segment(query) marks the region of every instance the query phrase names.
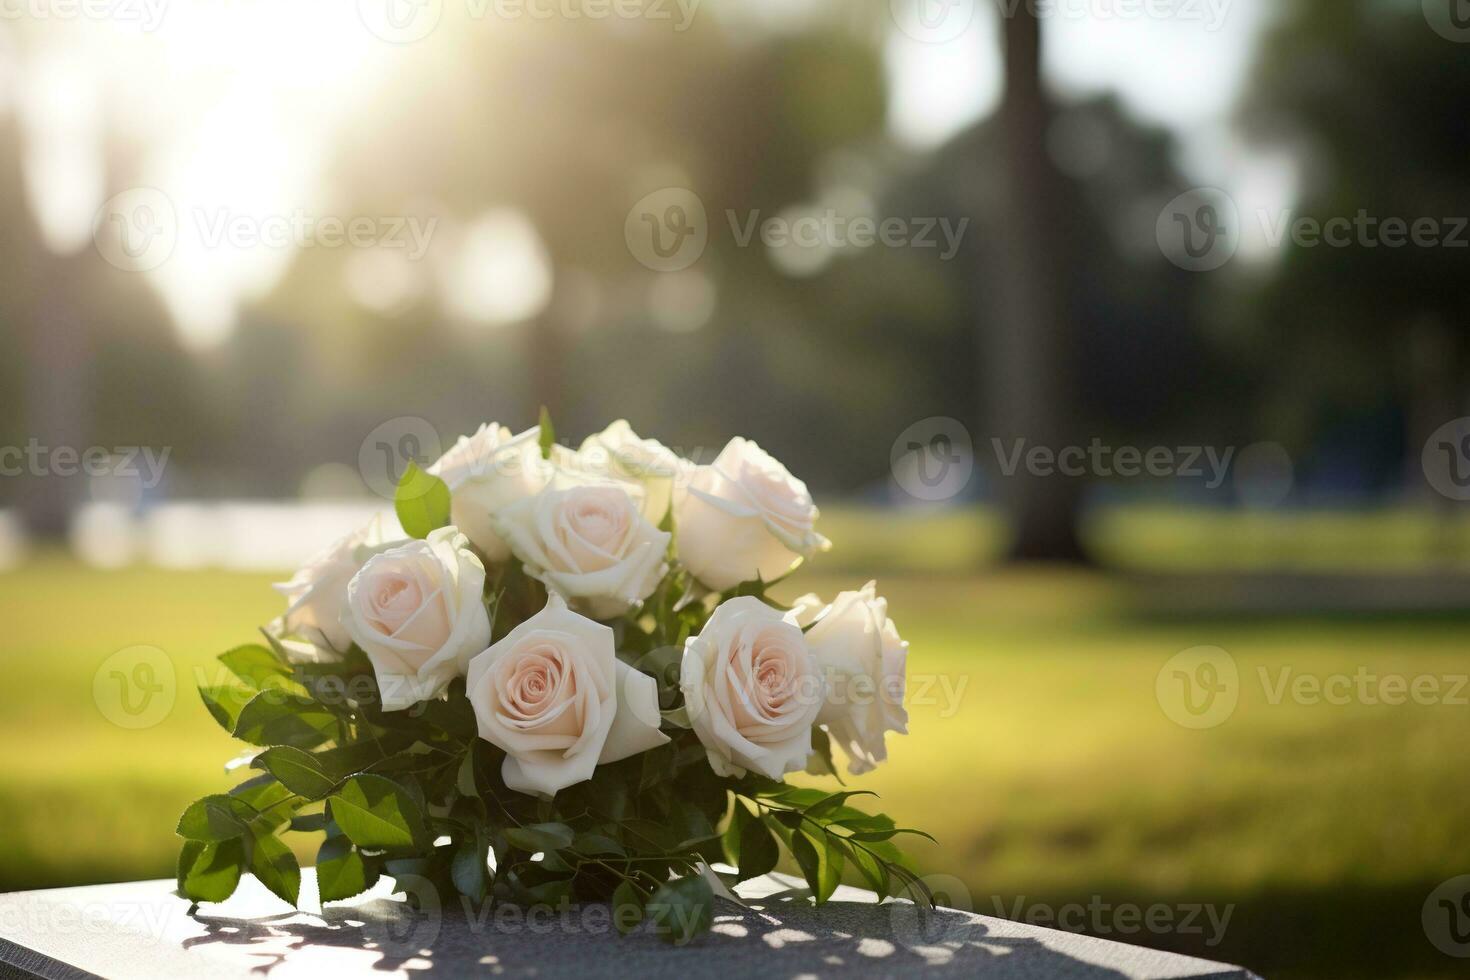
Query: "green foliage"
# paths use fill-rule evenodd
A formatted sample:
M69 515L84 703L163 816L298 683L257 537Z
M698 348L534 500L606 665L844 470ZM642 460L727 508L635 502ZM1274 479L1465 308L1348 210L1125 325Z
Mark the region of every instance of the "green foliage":
M424 539L433 531L450 523L451 496L449 489L442 479L424 471L410 459L397 486L394 503L395 511L406 533L415 538Z
M301 874L283 834L324 834L315 858L321 901L349 900L389 873L414 903L429 894L462 896L471 903L553 904L566 900L611 901L618 931L648 928L671 943L686 943L710 927L714 899L704 863L726 859L744 881L772 871L785 849L805 877L817 902L829 900L847 867L881 894L893 894L914 879L890 839L901 832L889 818L865 814L851 805L860 792L825 793L751 776L735 779L716 776L684 710L679 674L684 640L703 627L711 608L685 574L674 572L640 611L613 623L622 660L655 679L668 743L634 757L596 768L592 778L546 800L507 789L501 777L505 754L480 738L463 680L453 682L445 696L404 711L383 712L370 665L354 647L340 663L294 665L278 643L237 647L219 658L230 679L200 688L211 715L237 738L261 748L249 762L257 774L225 794L208 795L187 807L180 822L179 891L195 901L222 901L247 870L287 903L298 901ZM516 567L499 569L487 589L496 612L496 628L522 620L546 601L543 588Z

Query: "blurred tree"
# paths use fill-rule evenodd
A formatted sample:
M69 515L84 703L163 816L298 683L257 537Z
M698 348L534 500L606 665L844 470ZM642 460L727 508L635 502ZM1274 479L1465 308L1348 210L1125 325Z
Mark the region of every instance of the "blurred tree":
M1291 150L1299 167L1303 192L1291 217L1322 222L1340 218L1352 223L1347 246L1295 244L1288 234L1262 299L1258 321L1265 332L1277 429L1290 433L1300 449L1320 443L1321 468L1342 486L1360 485L1365 474L1391 474L1400 459L1414 486L1423 486L1418 452L1433 429L1470 409L1470 279L1465 274L1470 232L1461 226L1457 243L1443 240L1470 212L1470 61L1465 48L1430 29L1418 0L1289 0L1262 46L1252 86L1241 110L1242 123L1256 138ZM1382 223L1432 221L1440 240L1429 246L1387 243ZM1379 426L1375 419L1402 424L1402 438L1362 438ZM1359 432L1357 439L1340 438L1344 427Z
M995 437L1054 448L1078 443L1072 399L1076 384L1068 300L1075 268L1063 182L1046 144L1053 111L1041 72L1041 24L1033 5L1001 3L1005 89L1000 113L1005 151L1006 246L999 257L1005 271L997 280L1001 322L998 329L988 329L982 350L987 417ZM1087 560L1079 535L1081 482L1031 472L1023 465L1000 483L1015 532L1010 553L1013 559L1077 562Z

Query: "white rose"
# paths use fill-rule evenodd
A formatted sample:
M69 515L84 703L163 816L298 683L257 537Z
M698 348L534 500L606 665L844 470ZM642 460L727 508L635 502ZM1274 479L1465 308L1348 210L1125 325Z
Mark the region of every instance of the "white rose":
M305 660L329 658L345 652L351 643L351 638L340 617L346 604L348 583L383 540L381 520L376 518L366 526L342 538L317 555L294 574L290 581L272 586L288 599L288 608L271 627L289 651ZM287 637L301 637L305 643L294 643Z
M666 556L670 535L657 529L640 514L633 484L628 487L603 483L552 489L505 507L496 517L496 529L525 566L527 574L543 582L549 590L563 596L588 615L603 619L619 616L654 592L667 569Z
M710 765L721 776L740 776L751 769L775 780L806 765L812 751L811 730L824 701L821 675L799 627L755 597L736 597L718 606L699 635L687 640L681 664L680 682L692 727L707 750Z
M614 478L636 481L644 486L646 494L643 506L645 517L656 526L662 523L670 507L674 484L685 461L658 441L639 437L626 420L618 420L609 425L606 429L585 439L576 455L579 467Z
M675 488L674 501L678 556L698 580L717 592L757 578L770 582L785 575L800 561L831 545L813 528L819 513L804 483L792 476L782 465L753 442L738 437L730 441L711 465L692 468L686 484Z
M538 493L551 481L553 468L541 455L539 425L514 436L506 427L491 423L483 425L473 436L460 438L428 471L444 480L451 493L451 520L490 561L499 562L507 559L511 552L495 531L494 517L504 506Z
M440 695L454 677L463 675L470 659L485 649L490 639L490 623L483 599L485 571L480 559L468 548L467 538L452 526L434 530L426 540L411 541L379 553L368 560L348 584L343 624L374 666L384 710L397 710Z
M570 611L560 597L551 595L545 608L470 661L467 694L475 712L480 737L507 752L501 774L507 786L520 792L548 796L591 777L597 764L615 762L669 741L659 730L660 720L656 681L616 659L612 629Z
M824 605L814 594L798 598L791 614L799 625L806 628L805 637L826 680L827 698L817 718L847 755L849 772L858 774L869 771L886 759L885 732L907 733L907 714L903 704L908 643L902 640L887 613L887 600L876 595L875 583L870 582L858 591L842 591L830 605Z

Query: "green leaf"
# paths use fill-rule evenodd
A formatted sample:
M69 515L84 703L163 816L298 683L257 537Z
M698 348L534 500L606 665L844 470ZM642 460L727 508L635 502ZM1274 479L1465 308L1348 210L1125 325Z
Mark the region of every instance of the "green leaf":
M393 781L379 775L365 774L350 778L330 797L332 817L347 836L360 847L375 849L406 849L426 846L428 836L421 809L408 792Z
M791 850L813 893L817 906L826 903L840 882L843 859L841 851L825 839L817 839L804 830L798 830L791 836Z
M646 911L660 937L668 942L681 945L710 928L713 921L713 894L709 885L701 876L696 875L672 880L663 884L647 903Z
M806 807L804 813L815 820L825 814L835 811L844 804L846 800L852 797L861 795L876 796L877 794L871 791L861 790L857 791L845 791L830 795L821 800Z
M543 458L550 459L551 449L556 440L556 433L547 407L543 405L540 410L539 421L539 445Z
M744 881L769 873L776 865L779 858L779 848L775 837L762 820L749 816L743 805L737 802L735 806L735 813L746 815L740 822L738 847L736 856L730 862L738 867L738 881Z
M244 707L258 693L252 690L232 685L214 685L198 687L201 699L212 716L227 732L233 734L237 725L239 716Z
M176 829L178 835L191 840L206 842L218 842L238 838L247 831L249 822L259 814L248 802L231 796L216 794L204 797L190 804L181 817Z
M861 874L869 886L877 895L880 900L891 893L891 885L889 873L886 865L882 860L860 847L848 845L848 858Z
M420 469L414 461L410 460L397 486L394 503L395 511L405 532L414 538L425 539L431 532L450 523L451 495L447 484L441 479Z
M696 844L713 839L718 836L709 818L695 805L682 797L675 800L670 817L673 832L677 840L675 850L686 850Z
M571 828L561 823L541 823L518 827L506 828L505 833L506 840L515 847L532 852L548 852L570 847L574 840L575 834Z
M572 849L578 854L585 856L610 855L622 857L627 855L626 849L618 842L604 835L587 833L578 835L575 840Z
M300 881L300 869L294 854L279 838L268 832L252 834L250 869L269 890L294 907L299 899Z
M309 833L321 832L327 829L328 819L324 812L295 815L290 820L290 830L294 832Z
M270 684L278 684L293 677L291 667L279 659L271 649L257 644L236 647L218 656L219 661L241 680L251 687L259 690Z
M615 927L619 933L625 935L635 928L643 921L645 904L648 896L629 879L624 879L614 891L612 898L612 914Z
M463 895L475 901L484 899L488 886L487 845L478 833L462 841L457 848L451 863L451 878L457 890Z
M178 884L180 892L192 901L220 902L228 898L236 889L245 861L244 845L240 839L206 842L187 840L181 851L178 869Z
M265 690L256 695L240 712L233 734L244 741L257 745L290 745L306 749L312 748L333 737L337 731L336 718L326 707L310 699L276 690Z
M255 758L252 765L268 772L290 791L309 800L318 800L328 796L336 782L324 769L314 755L301 749L286 745L270 747Z
M820 762L822 775L830 775L837 779L839 784L845 785L838 768L833 758L830 736L826 730L820 727L813 727L812 735L813 756Z
M938 843L936 839L926 832L910 828L890 828L882 830L856 832L848 835L851 839L864 842L879 842L886 841L898 834L910 834L922 837L934 843Z
M319 898L321 902L346 900L368 889L376 878L376 874L371 881L366 866L361 854L346 836L333 836L324 841L317 854L316 865Z

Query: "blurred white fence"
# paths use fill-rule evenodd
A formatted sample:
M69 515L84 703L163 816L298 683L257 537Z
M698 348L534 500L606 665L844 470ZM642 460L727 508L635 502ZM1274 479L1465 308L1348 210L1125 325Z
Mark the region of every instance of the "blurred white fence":
M116 568L139 563L174 569L213 568L256 571L290 571L331 543L381 514L386 531L400 528L391 508L378 499L329 501L177 501L154 506L141 513L121 504L93 502L75 512L70 529L70 547L80 560L95 567ZM3 526L0 522L0 550L3 546Z

